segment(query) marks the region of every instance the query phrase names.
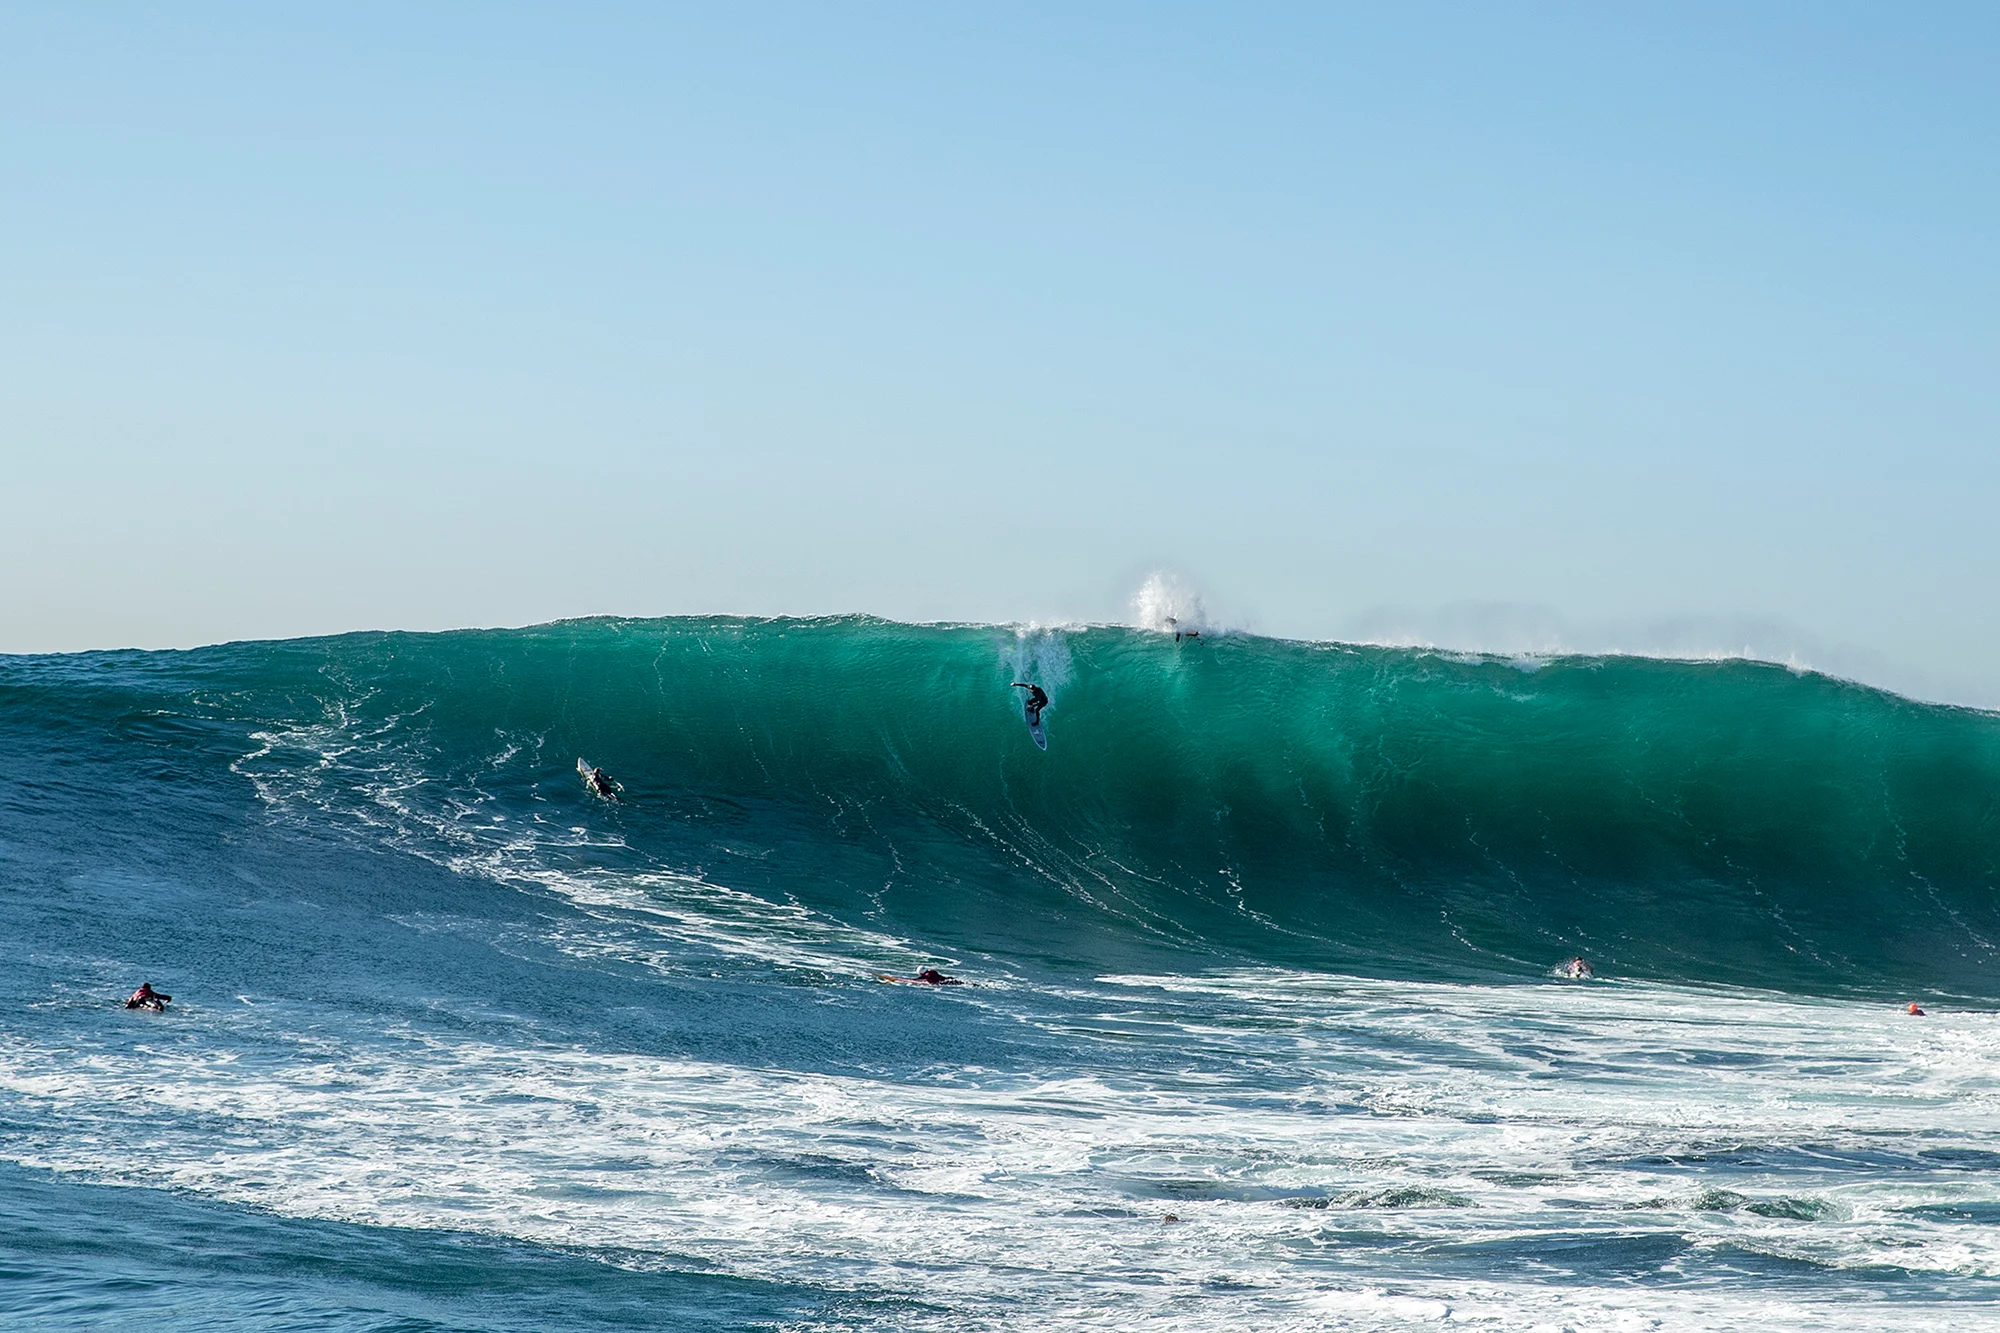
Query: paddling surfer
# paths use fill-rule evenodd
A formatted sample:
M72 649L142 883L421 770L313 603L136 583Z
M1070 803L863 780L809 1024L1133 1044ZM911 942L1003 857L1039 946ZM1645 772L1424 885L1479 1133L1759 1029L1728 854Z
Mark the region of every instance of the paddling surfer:
M129 1010L143 1009L162 1014L172 997L154 990L150 982L144 982L127 1000L124 1007Z
M880 981L907 984L920 984L936 986L955 986L963 984L959 979L946 975L934 967L922 969L913 976L904 976L888 973L874 973L875 978Z

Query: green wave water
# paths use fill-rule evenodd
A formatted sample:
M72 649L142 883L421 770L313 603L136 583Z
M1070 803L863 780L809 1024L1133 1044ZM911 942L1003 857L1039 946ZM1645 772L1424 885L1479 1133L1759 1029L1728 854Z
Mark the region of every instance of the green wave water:
M529 797L574 789L579 754L622 781L627 799L607 812L637 857L861 925L880 925L950 950L999 952L1089 968L1143 962L1160 954L1436 977L1539 973L1578 952L1607 974L1818 991L1915 989L2000 997L2000 716L1914 702L1837 679L1752 662L1587 658L1517 661L1229 635L1186 639L1134 629L911 626L861 618L798 620L692 619L570 622L516 631L372 635L100 658L98 674L12 672L10 728L99 712L112 727L201 730L219 753L321 743L344 773L395 773L412 803L477 797L519 822ZM1012 680L1037 680L1049 690L1047 753L1029 743ZM243 785L212 768L189 780Z

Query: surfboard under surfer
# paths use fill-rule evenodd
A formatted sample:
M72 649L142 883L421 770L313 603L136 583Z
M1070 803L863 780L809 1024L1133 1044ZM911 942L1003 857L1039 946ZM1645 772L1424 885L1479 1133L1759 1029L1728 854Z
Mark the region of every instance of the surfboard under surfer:
M1045 691L1038 685L1019 681L1011 683L1014 688L1023 688L1029 691L1025 706L1027 720L1030 726L1039 724L1041 711L1048 705L1049 700Z

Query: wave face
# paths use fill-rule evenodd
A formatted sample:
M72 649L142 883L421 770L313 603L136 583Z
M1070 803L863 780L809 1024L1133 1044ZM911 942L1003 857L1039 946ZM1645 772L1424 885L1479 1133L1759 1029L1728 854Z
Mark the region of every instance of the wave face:
M516 631L362 635L170 653L0 659L0 744L38 784L8 799L16 815L47 799L144 800L146 821L225 822L256 801L306 829L385 844L489 877L705 900L713 937L752 955L801 949L806 916L842 933L841 956L900 961L883 940L1061 969L1253 963L1441 980L1538 973L1576 952L1607 974L1813 992L1918 989L2000 997L2000 719L1762 664L1582 657L1517 663L1426 652L1100 628L917 627L866 619L580 621ZM1029 743L1015 679L1048 689L1047 753ZM625 787L618 805L592 799L577 778L578 755L607 768Z

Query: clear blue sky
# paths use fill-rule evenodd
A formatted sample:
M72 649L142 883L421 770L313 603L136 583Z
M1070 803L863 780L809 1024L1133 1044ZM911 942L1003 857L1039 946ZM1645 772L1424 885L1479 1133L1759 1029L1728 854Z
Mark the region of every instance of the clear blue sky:
M1668 621L1686 638L1788 634L1948 696L2000 703L2000 539L2000 10L1988 5L1492 5L18 5L0 17L0 651L163 644L376 627L517 623L583 613L870 611L910 619L1114 618L1149 568L1181 570L1225 616L1279 634L1556 623L1577 647L1634 645Z

